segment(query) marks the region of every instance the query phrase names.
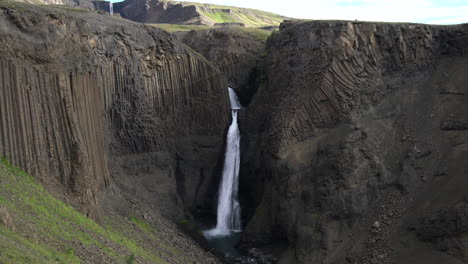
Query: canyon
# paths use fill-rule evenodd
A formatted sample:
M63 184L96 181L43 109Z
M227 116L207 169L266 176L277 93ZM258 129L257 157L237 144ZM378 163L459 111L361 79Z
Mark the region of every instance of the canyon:
M232 261L211 253L199 231L201 221L215 222L218 192L221 179L228 128L232 120L228 86L236 91L244 108L235 111L240 133L239 196L243 231L238 248L250 252L254 248L266 256L264 263L468 263L468 257L468 132L468 56L468 25L438 26L420 24L347 21L316 21L286 20L267 39L241 28L223 27L174 33L97 12L63 6L46 6L0 0L0 156L31 175L54 196L103 226L107 217L140 218L161 231L160 239L178 250L180 257L166 250L161 263L216 263ZM107 257L74 251L78 258L85 263L121 263ZM137 255L136 263L155 263ZM0 218L8 228L7 214L0 211ZM116 3L113 11L123 14Z

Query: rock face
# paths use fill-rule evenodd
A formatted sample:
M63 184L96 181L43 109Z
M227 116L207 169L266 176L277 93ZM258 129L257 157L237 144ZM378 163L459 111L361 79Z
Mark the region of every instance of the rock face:
M104 12L110 13L110 6L111 2L109 1L104 1L100 0L102 1L95 1L93 2L95 6L96 9L99 10L103 11Z
M0 2L0 156L6 156L16 165L36 176L54 193L77 198L68 201L91 215L98 215L102 206L111 206L124 213L141 203L176 220L190 219L187 209L195 211L198 206L206 204L218 160L223 150L224 129L229 125L229 101L226 81L222 74L202 57L190 51L187 47L172 39L168 33L157 29L87 12L70 12L56 7L37 7L11 2Z
M246 31L242 29L233 27L225 27L206 30L194 30L187 32L179 32L173 33L176 38L203 55L217 66L225 75L228 81L228 85L236 90L240 98L242 105L247 106L260 83L260 79L263 78L263 73L264 67L263 63L266 45L265 47L266 38L270 33L259 30L251 31Z
M467 160L468 122L468 78L463 69L468 66L468 29L467 25L444 27L409 24L396 24L325 21L305 22L298 21L282 23L280 32L269 39L267 46L266 68L267 84L255 94L247 112L245 145L241 169L241 192L250 194L251 204L257 205L247 225L243 238L244 245L276 244L284 248L279 263L459 263L467 261L466 230L467 165L462 160Z
M119 13L123 17L134 21L148 23L160 23L183 24L203 24L195 6L192 5L188 6L182 6L184 5L168 2L163 2L152 0L153 1L143 0L127 0L115 4L115 12Z

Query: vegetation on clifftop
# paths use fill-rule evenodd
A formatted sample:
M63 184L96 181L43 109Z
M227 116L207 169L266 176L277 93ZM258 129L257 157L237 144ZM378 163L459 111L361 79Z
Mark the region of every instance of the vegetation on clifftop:
M202 25L189 25L169 24L164 24L160 23L162 24L146 24L148 25L159 28L171 33L172 32L188 31L195 30L200 30L216 28L212 26Z
M185 32L193 30L206 30L211 29L222 28L224 27L219 27L200 25L189 25L169 24L146 24L148 25L162 29L170 33L177 32ZM233 28L244 31L253 36L257 39L265 42L271 34L273 32L256 28L249 28L237 26L229 26L229 28Z

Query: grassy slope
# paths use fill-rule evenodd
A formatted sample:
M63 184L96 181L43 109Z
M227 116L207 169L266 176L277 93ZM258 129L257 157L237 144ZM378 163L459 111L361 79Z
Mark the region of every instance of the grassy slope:
M56 199L48 193L44 189L34 178L22 171L10 165L4 158L0 164L0 209L6 210L9 217L0 214L0 263L4 264L23 263L81 263L86 262L97 263L104 259L109 263L132 263L136 261L146 263L190 263L183 254L160 240L157 230L147 223L134 217L127 219L116 216L105 219L103 226L99 225L64 203ZM2 224L2 220L12 217L14 228Z
M244 26L251 27L278 26L284 19L279 17L266 15L258 15L248 12L241 12L243 11L230 13L220 11L214 12L208 12L199 10L202 16L209 20L213 21L214 23L235 22L242 23L246 25Z
M146 24L148 25L163 29L164 30L168 32L174 32L185 31L198 30L211 29L215 27L204 25L189 25L169 24Z
M257 39L265 42L272 33L273 32L269 31L254 28L250 28L236 27L252 35L257 38Z
M151 26L160 28L166 31L171 33L172 32L188 31L195 30L202 30L220 28L220 27L207 26L199 25L188 25L168 24L147 24ZM264 41L266 41L271 34L271 32L270 31L254 28L249 28L234 26L233 26L229 28L235 28L246 32L252 35L259 40Z

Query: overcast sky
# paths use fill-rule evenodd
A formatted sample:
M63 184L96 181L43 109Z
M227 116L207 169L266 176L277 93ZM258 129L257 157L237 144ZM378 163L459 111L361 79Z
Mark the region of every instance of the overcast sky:
M468 0L280 0L205 0L201 1L191 0L193 2L200 2L258 9L296 18L319 19L335 19L377 21L400 22L413 22L435 24L447 24L468 23Z

